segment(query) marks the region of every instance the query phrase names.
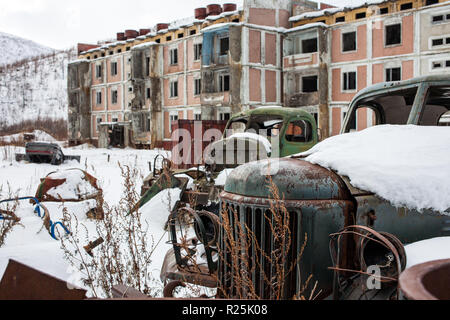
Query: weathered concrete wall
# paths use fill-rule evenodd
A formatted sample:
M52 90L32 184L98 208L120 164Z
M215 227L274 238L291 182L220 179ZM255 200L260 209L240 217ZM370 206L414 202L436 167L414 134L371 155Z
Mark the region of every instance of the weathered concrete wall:
M91 136L90 124L91 118L91 107L90 109L91 91L90 87L91 83L90 64L87 60L68 64L68 89L69 104L68 108L69 112L68 121L68 128L69 142L73 144L81 143L89 140Z

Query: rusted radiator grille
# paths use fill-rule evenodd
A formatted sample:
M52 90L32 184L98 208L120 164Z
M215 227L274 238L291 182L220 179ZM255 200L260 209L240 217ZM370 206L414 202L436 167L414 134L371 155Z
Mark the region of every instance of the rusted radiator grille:
M221 228L221 232L219 241L222 258L219 264L219 280L226 296L231 298L272 299L278 298L289 299L298 294L301 288L301 278L297 260L300 253L304 238L301 234L301 214L299 209L288 210L289 214L290 246L284 248L276 243L271 227L274 220L269 207L233 203L223 199L221 220L224 224L224 214L228 216L232 232L231 236L226 234L225 228ZM275 289L278 285L276 279L277 271L272 259L274 254L278 250L282 250L281 252L286 258L284 265L286 275L282 291ZM227 237L232 237L236 243L240 245L240 252L232 252ZM251 283L242 283L242 278ZM281 296L275 296L275 292L280 292ZM292 266L292 271L288 273ZM242 230L245 234L244 238Z

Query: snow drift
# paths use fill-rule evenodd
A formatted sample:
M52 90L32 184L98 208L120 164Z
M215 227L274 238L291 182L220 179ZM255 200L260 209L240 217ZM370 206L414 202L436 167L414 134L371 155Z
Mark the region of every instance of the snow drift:
M358 132L354 132L335 136L325 140L301 155L306 156L305 160L333 170L341 175L348 176L355 187L372 192L389 201L396 206L405 206L410 209L431 209L442 212L447 211L450 215L450 127L430 127L410 125L380 125Z

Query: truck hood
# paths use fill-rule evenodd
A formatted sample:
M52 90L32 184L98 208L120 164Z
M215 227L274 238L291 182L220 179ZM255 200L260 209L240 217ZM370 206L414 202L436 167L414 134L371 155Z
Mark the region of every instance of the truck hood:
M230 173L227 179L224 190L230 193L252 197L273 198L268 187L270 177L278 189L281 198L285 200L351 200L352 197L350 192L342 178L334 172L303 160L291 158L277 158L258 161L245 164L238 167ZM269 176L267 174L270 170L273 175Z

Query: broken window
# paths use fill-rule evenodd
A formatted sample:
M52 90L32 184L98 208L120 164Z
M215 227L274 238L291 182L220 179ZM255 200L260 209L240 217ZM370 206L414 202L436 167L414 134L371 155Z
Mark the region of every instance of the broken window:
M318 90L318 79L317 75L313 76L310 76L302 77L302 92L306 93L311 92L317 92Z
M439 0L426 0L425 5L427 6L439 3Z
M340 16L342 17L336 17L335 22L337 23L341 22L345 22L345 16Z
M101 64L97 64L96 67L96 78L101 78L102 76L102 66Z
M171 41L172 39L172 37L171 36L167 36L166 39L166 41Z
M386 71L386 82L393 81L400 81L401 79L401 68L399 67L395 68L387 68Z
M436 15L438 16L434 16L433 15L432 20L433 23L440 22L444 21L444 15Z
M195 29L190 31L190 35L195 35L196 34L196 30Z
M313 133L312 126L310 122L305 120L297 120L289 123L285 133L285 139L290 142L300 142L304 143L307 142L312 141L313 137Z
M392 24L394 25L389 25L385 27L385 45L387 46L391 45L400 44L401 42L401 24Z
M152 89L148 88L146 90L146 98L149 99L151 98L151 90Z
M116 76L118 73L118 66L117 62L111 62L111 76Z
M229 38L227 37L220 39L220 55L227 55L229 50Z
M200 43L196 44L194 44L194 60L197 61L201 59L202 51L202 44Z
M160 43L161 40L160 39L156 39L155 41L156 43Z
M226 92L230 90L230 76L227 74L221 74L219 77L219 92Z
M302 40L302 53L310 53L317 52L318 47L317 44L317 38L314 38L310 39Z
M118 91L116 90L112 90L111 93L111 98L112 104L117 104L118 100Z
M146 76L149 76L150 74L150 57L146 57L146 66L145 64L146 68Z
M96 93L96 99L97 105L101 104L102 102L102 95L101 91L100 91Z
M175 49L171 49L170 52L170 63L171 65L175 65L178 64L178 50L176 47Z
M405 3L400 6L400 10L402 11L404 10L408 10L413 8L413 6L412 2L408 3Z
M178 97L178 81L174 81L170 82L170 98L173 98Z
M389 12L389 8L387 7L382 8L380 10L380 14L382 15L390 13Z
M179 38L177 39L180 39L184 37L184 34L183 33L179 33L177 37Z
M352 71L354 72L344 72L343 75L343 89L344 91L349 90L356 90L356 72Z
M195 79L194 82L194 95L200 95L201 93L201 79Z
M355 15L355 19L361 19L366 17L366 12L360 12L362 13L358 13Z
M355 51L356 49L356 31L351 32L343 33L342 37L343 47L342 51L344 52L351 51Z

